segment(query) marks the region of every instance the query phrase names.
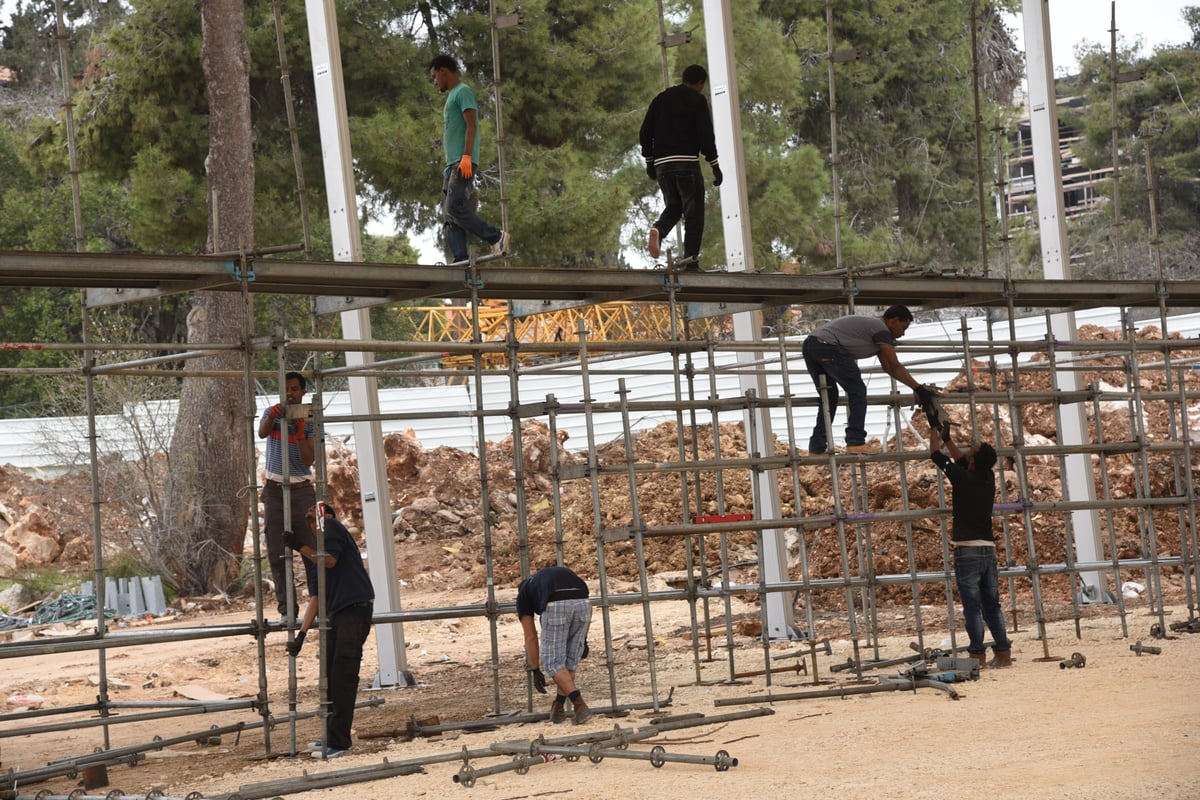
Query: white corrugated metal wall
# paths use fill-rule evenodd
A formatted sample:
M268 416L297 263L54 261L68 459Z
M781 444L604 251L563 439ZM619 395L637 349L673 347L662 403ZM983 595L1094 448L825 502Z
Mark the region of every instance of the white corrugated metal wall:
M478 433L473 379L463 384L382 390L379 395L381 414L404 416L381 422L385 434L412 429L425 448L444 446L475 452ZM0 464L10 464L23 470L50 474L87 463L86 417L0 420ZM629 403L653 403L674 400L675 392L670 354L599 357L589 362L590 397L594 403L617 403L620 378L624 378ZM943 386L963 369L958 320L912 325L900 346L901 360L925 382ZM583 402L584 394L579 370L545 368L521 373L519 403L540 403L552 394L564 407L555 424L569 435L565 446L577 451L587 448L586 421L581 411L571 410ZM493 442L512 436L511 420L505 415L510 403L509 379L504 375L486 375L483 380L484 437ZM99 452L133 458L140 452L133 428L121 416L98 416ZM153 433L152 441L165 449L175 417L174 401L141 405L133 414L141 431ZM736 372L736 353L717 353L717 397L729 400L740 393ZM593 414L593 430L598 445L621 436L621 416L616 411ZM778 399L784 394L776 344L765 341L768 399ZM788 365L792 393L799 398L811 398L815 392L797 351ZM868 435L885 438L895 434L888 408L870 405L867 420ZM1120 310L1108 308L1077 312L1077 323L1120 328ZM873 360L861 362L870 395L890 392L891 380ZM1200 313L1170 317L1168 332L1190 338L1200 335ZM1034 341L1045 338L1045 317L1027 317L1016 322L1017 340ZM804 447L816 413L815 407L795 408L794 422L798 447ZM642 431L675 418L673 411L639 412L630 419L631 428ZM351 414L348 393L338 392L324 396L323 415L334 418ZM695 395L698 400L708 399L710 387L705 353L693 355L696 370ZM330 419L325 432L353 446L351 424ZM984 318L968 319L969 341L980 344L989 338ZM788 431L782 407L771 414L774 435L784 440ZM905 351L905 344L949 342L946 351L927 349ZM741 411L722 413L720 422L741 422ZM994 336L1008 339L1007 322L995 323ZM835 437L840 438L845 402L835 423ZM276 401L276 397L259 397L258 411ZM712 421L707 410L696 413L700 423ZM1158 325L1155 318L1137 326Z

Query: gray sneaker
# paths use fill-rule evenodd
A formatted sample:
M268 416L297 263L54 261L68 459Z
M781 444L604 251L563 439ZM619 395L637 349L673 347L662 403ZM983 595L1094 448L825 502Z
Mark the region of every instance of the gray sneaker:
M324 760L336 758L345 754L349 751L344 749L324 748L319 748L312 753L312 758L320 760Z
M510 236L507 231L501 231L500 238L492 246L491 253L494 255L503 255L509 253Z

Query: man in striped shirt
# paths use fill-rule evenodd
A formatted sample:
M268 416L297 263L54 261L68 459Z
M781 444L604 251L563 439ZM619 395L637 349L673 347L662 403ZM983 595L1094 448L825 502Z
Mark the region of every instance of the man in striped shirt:
M302 543L315 547L317 541L305 519L306 511L317 503L311 467L315 458L314 422L306 415L293 418L295 412L302 409L307 380L298 372L288 372L285 377L286 407L277 403L264 411L261 417L258 432L259 437L266 440L266 460L261 498L264 510L267 557L276 592L277 608L281 618L288 619L287 582L283 538L284 526L285 482L287 490L291 529ZM290 609L292 620L298 615L298 604L294 592ZM286 435L288 457L286 476L283 459L283 442ZM312 568L309 562L304 561L306 572Z

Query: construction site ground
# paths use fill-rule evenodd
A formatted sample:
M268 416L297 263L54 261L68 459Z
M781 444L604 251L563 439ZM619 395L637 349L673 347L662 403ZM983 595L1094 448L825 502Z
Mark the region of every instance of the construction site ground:
M855 655L850 639L831 636L832 655L819 654L814 675L810 657L774 659L771 666L809 669L730 681L723 635L701 666L699 683L689 641L687 604L667 602L652 607L657 640L654 682L670 704L617 717L600 715L581 726L539 723L505 724L507 714L527 711L519 624L513 619L499 623L502 715L493 715L490 635L483 620L412 622L405 626L407 659L416 687L360 693L360 700L376 697L384 703L357 711L354 750L341 758L321 763L304 754L291 758L291 727L281 723L270 732L272 758L266 758L262 730L222 736L219 743L174 745L149 753L140 764L108 767L108 785L87 790L92 795L119 789L130 797L156 790L172 798L198 792L208 797L271 782L445 755L451 760L427 765L420 773L303 793L324 798L472 796L609 798L752 797L831 795L941 798L984 793L990 797L1068 800L1143 796L1180 799L1200 797L1200 721L1194 701L1200 688L1200 635L1183 633L1152 641L1146 634L1159 618L1140 600L1125 606L1129 637L1123 636L1116 606L1084 606L1077 628L1069 606L1057 608L1044 642L1026 608L1015 639L1013 668L983 670L979 680L953 684L959 699L932 688L770 702L767 696L861 685L852 672L831 673L829 667ZM252 697L258 690L257 644L249 636L109 651L107 668L114 700L178 700L201 691L228 698ZM631 754L659 745L668 753L713 757L723 750L738 763L721 772L712 765L608 758L541 762L522 775L514 770L480 777L470 789L454 780L464 763L455 755L496 744L624 729L645 730L656 717L701 714L711 716L766 707L772 714L666 732L628 747ZM5 698L36 695L49 707L92 702L96 693L97 663L95 653L68 653L6 662L2 680ZM625 703L648 701L652 697L640 606L612 608L613 657ZM5 771L38 768L54 760L88 753L103 741L98 729L0 739L0 760ZM258 717L246 710L112 726L111 746L148 741ZM912 610L885 609L880 658L912 656ZM267 664L272 710L282 714L287 707L288 661L280 632L268 636ZM593 629L591 655L580 670L580 686L594 705L605 705L608 685L603 642ZM192 610L179 620L146 626L231 624L252 619L252 608L214 608ZM296 662L300 711L316 708L317 648L308 646ZM763 650L759 638L735 633L732 646L739 673L763 669ZM413 719L425 724L491 720L496 727L408 738ZM482 600L460 592L414 592L406 607L431 607ZM65 795L82 787L80 775L46 781L22 790ZM307 718L294 726L300 747L317 736L319 722ZM948 638L932 627L924 632L925 647L949 647ZM758 610L739 601L731 606L737 620L754 620ZM773 655L796 653L804 643L778 642L769 646ZM507 755L471 760L476 769L506 763ZM1188 619L1186 607L1168 606L1167 623ZM369 645L363 676L375 675L376 655ZM867 683L900 670L893 667L864 673ZM1085 667L1062 668L1076 652L1086 657ZM745 698L749 703L716 707L718 698ZM532 711L546 711L548 699L534 694ZM1139 644L1161 648L1159 655L1131 649ZM860 657L874 658L874 648L862 647ZM844 624L830 613L831 631ZM272 794L296 796L297 788Z
M383 703L359 710L352 753L328 763L293 757L291 729L283 724L270 731L270 759L261 730L153 751L138 765L109 767L107 786L88 788L88 794L220 795L254 784L445 755L419 774L313 792L311 797L414 796L637 798L797 796L840 792L896 798L992 797L1066 800L1144 796L1181 800L1200 797L1200 715L1196 714L1200 633L1151 640L1151 604L1164 597L1166 624L1187 621L1196 609L1194 559L1189 567L1121 568L1110 588L1136 582L1122 606L1097 604L1073 607L1074 578L1067 574L1022 575L1002 587L1017 663L956 686L960 700L934 688L767 703L767 693L827 689L831 666L856 655L844 589L823 589L794 599L798 621L813 617L812 639L832 646L811 671L729 681L724 603L710 606L716 638L704 643L698 682L686 603L666 600L651 605L656 661L651 677L641 605L611 607L612 659L622 705L672 697L670 706L574 725L504 724L493 699L492 635L482 618L405 624L406 655L417 686L374 693ZM596 529L676 524L688 515L755 513L749 470L697 471L686 483L668 469L638 475L635 510L622 440L596 448L597 461L612 468L597 479L554 483L554 449L561 467L584 458L535 419L522 425L523 486L517 487L513 439L487 443L485 470L475 455L443 447L426 449L412 436L388 435L384 443L392 508L399 509L393 533L396 572L405 609L481 604L490 581L500 602L512 600L525 556L533 569L554 562L560 540L565 560L598 589ZM885 443L913 454L901 478L896 463L868 458L842 461L841 504L881 516L852 530L846 552L834 525L786 532L789 578L834 579L844 575L947 574L945 497L919 429ZM105 669L113 702L177 702L187 697L252 698L259 692L258 644L249 636L109 649ZM724 714L763 705L772 715L663 733L630 751L661 745L667 754L730 755L738 765L720 773L710 765L626 759L547 761L522 774L512 771L481 777L471 789L454 782L463 748L645 726L658 715ZM48 565L91 577L91 483L83 473L46 481L0 466L0 515L15 568ZM757 581L755 534L740 530L698 552L693 537L651 537L640 555L631 541L605 545L605 574L611 594L636 591L643 563L653 592L694 560L714 582L753 586ZM3 660L0 687L8 712L36 703L51 709L96 702L99 674L97 653L90 651ZM913 598L919 603L923 646L945 647L948 605L958 608L950 580L877 585L880 658L907 657L919 635ZM1104 516L1102 559L1165 559L1196 552L1185 500L1174 506L1125 505ZM1098 492L1103 478L1111 498L1187 498L1190 484L1170 454L1118 452L1093 459ZM1061 564L1074 557L1064 513L998 514L1001 562L1018 566ZM698 461L739 458L747 452L740 424L677 429L667 423L637 436L631 451L640 464L677 461L681 445ZM0 738L0 770L20 772L93 751L105 740L82 713L72 731ZM826 518L835 510L828 459L806 459L793 470L778 471L782 516ZM1023 479L1006 456L997 500L1052 504L1064 498L1062 463L1055 456L1028 454ZM179 598L179 616L121 621L131 629L245 623L255 618L251 595ZM117 747L261 718L242 710L111 726L108 745ZM501 713L528 709L520 627L510 614L497 623ZM730 598L731 642L738 673L764 669L757 599L749 592ZM356 534L361 524L356 455L330 441L327 495ZM1013 420L980 407L974 432L967 404L950 405L958 440L1014 441ZM607 654L597 615L579 683L594 705L608 704ZM270 709L277 717L287 711L289 662L282 633L271 633L265 649ZM116 546L115 532L136 529L136 517L114 501L130 472L106 461L105 544ZM1053 443L1058 419L1049 404L1023 406L1020 426L1025 446ZM1095 441L1128 442L1133 436L1128 410L1115 403L1089 422ZM317 708L317 649L311 639L297 662L299 711ZM1172 439L1179 410L1148 401L1139 414L1149 441ZM444 724L492 719L495 727L410 739L406 734L413 719ZM1080 379L1122 387L1129 376L1115 357L1097 358ZM64 795L82 788L77 775L21 788ZM1022 391L1046 391L1046 373L1022 372ZM319 734L315 718L298 722L294 739L302 745ZM40 630L38 641L91 631L84 625ZM1140 372L1142 388L1158 392L1165 386L1161 370ZM856 606L860 657L874 657L861 632L871 628ZM910 509L930 509L910 525L885 516ZM7 731L61 720L42 716L3 726ZM362 672L368 682L377 668L372 643ZM796 652L803 643L775 642L774 655ZM1059 668L1076 652L1086 657L1084 668ZM751 704L716 707L716 699L743 697ZM508 760L498 757L471 762L478 770ZM545 712L549 699L537 695L532 709ZM1037 638L1040 608L1049 636ZM840 672L837 685L852 686L852 674ZM1163 652L1132 651L1139 641ZM966 376L943 388L961 392Z

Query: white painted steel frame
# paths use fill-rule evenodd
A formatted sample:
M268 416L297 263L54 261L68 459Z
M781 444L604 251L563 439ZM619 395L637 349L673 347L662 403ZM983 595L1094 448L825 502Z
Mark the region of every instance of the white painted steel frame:
M1066 232L1049 14L1048 0L1023 0L1022 16L1026 48L1027 82L1038 218L1044 278L1070 279L1069 249ZM1070 516L1077 560L1091 562L1100 560L1103 549L1098 509L1073 511ZM1069 500L1093 503L1096 498L1090 456L1082 452L1065 456L1066 477L1063 481ZM1060 411L1059 443L1065 445L1080 445L1088 442L1088 425L1084 405L1076 403L1063 406ZM1073 311L1050 315L1051 335L1061 342L1076 339L1076 323ZM1081 600L1105 600L1110 596L1103 575L1098 572L1079 573L1084 587ZM1072 392L1080 388L1076 371L1068 369L1056 372L1056 387L1065 392Z
M736 272L754 272L750 219L745 187L744 163L730 0L704 0L703 9L705 24L709 80L715 137L725 179L719 187L727 269ZM785 539L782 531L772 529L762 531L762 582L768 586L788 580ZM797 639L791 606L785 593L769 592L763 598L766 615L764 634L771 639ZM747 411L743 414L748 451L766 456L773 454L773 438L769 411L761 408ZM772 470L755 472L757 515L764 519L780 518L777 477ZM741 311L733 315L735 340L752 342L761 340L762 310ZM742 394L752 391L760 398L769 397L765 376L748 369L741 372L739 382ZM738 362L748 364L762 358L766 353L738 352Z
M306 7L334 256L336 261L361 261L361 244L358 222L335 4L333 0L306 0ZM354 423L354 445L357 452L365 536L377 611L400 611L400 594L395 562L391 509L384 462L376 378L366 374L348 377L352 411L358 415L373 415L374 419ZM413 680L407 668L402 623L374 626L379 665L375 687L411 686ZM370 340L369 310L361 308L341 313L343 337L348 340ZM366 367L375 359L371 352L346 352L347 366Z

